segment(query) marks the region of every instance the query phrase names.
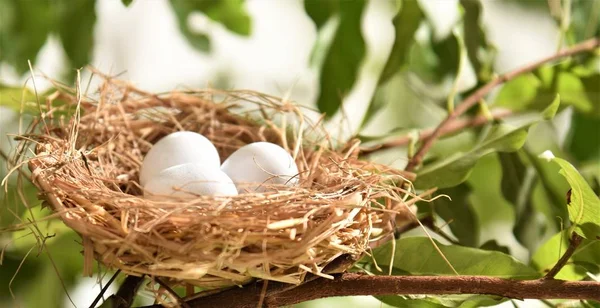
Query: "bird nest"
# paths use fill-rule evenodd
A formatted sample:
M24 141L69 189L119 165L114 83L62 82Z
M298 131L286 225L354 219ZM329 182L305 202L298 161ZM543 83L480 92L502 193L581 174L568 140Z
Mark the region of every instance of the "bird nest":
M109 268L118 269L130 275L159 277L171 283L211 288L244 284L256 278L295 284L301 283L308 273L325 277L331 274L325 268L337 259L350 257L354 261L369 251L370 244L388 237L393 231L394 216L404 213L418 198L403 189L411 178L411 174L359 159L359 141L339 143L329 137L319 117L306 116L315 112L276 97L249 91L223 91L219 90L177 91L166 94L146 93L122 81L106 78L96 92L89 94L61 87L38 106L42 114L34 120L29 133L21 136L19 164L29 166L32 182L40 191L40 196L62 221L82 236L84 272L91 273L94 258ZM247 193L225 197L201 196L185 199L146 199L138 182L138 173L144 156L156 141L171 133L184 130L198 132L213 142L223 160L237 149L252 142L265 141L278 144L293 156L299 169L299 184L293 187L282 186L268 192Z

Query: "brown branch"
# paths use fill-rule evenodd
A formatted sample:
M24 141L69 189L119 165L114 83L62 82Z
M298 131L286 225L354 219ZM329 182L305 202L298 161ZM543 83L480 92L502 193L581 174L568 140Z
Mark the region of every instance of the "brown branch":
M569 242L569 246L563 255L548 273L543 277L546 279L553 279L564 266L568 261L582 241L583 239L582 237L575 233L574 232Z
M530 298L541 299L577 299L600 300L600 282L584 281L566 281L551 279L523 280L513 280L482 276L373 276L351 273L337 274L335 280L319 279L311 281L294 288L282 288L283 284L271 282L262 299L263 307L280 307L321 298L337 296L370 295L398 295L421 294L432 295L455 294L486 294L518 299ZM237 288L213 295L194 299L187 302L192 308L213 307L224 307L237 308L256 307L261 300L262 282L257 282L243 288ZM160 306L154 305L146 308Z
M444 127L439 136L447 136L461 131L466 128L481 126L493 120L497 120L511 115L513 111L506 109L501 109L499 108L490 110L491 118L481 115L472 118L462 119L455 119L450 123ZM369 148L365 148L361 149L361 155L365 155L392 148L409 144L411 140L410 136L405 135L400 137ZM418 139L420 141L426 140L432 136L436 128L429 128L419 132Z
M145 277L127 276L125 280L117 292L106 300L111 302L111 307L120 308L126 308L131 307L138 289L142 283Z
M465 99L462 103L455 108L454 112L450 113L446 119L442 121L428 138L424 140L422 145L414 156L409 161L405 169L407 171L413 171L416 167L420 165L426 153L429 151L433 144L443 133L452 122L476 104L497 86L523 74L528 73L549 62L565 57L570 56L584 52L590 51L600 46L600 39L593 38L557 53L551 56L526 66L520 68L502 75L496 78Z

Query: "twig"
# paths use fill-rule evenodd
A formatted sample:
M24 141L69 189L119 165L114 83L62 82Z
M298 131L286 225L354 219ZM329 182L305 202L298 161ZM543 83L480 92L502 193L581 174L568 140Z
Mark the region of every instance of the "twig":
M510 110L497 108L490 111L491 115L491 119L483 115L480 115L472 118L464 119L456 119L447 125L441 132L440 136L444 136L459 132L466 128L481 126L493 120L497 120L509 116L514 113ZM362 148L360 153L363 155L371 154L379 151L409 144L411 140L410 136L406 135L369 148ZM422 141L432 136L436 128L429 128L419 132L418 140Z
M393 295L426 294L434 295L449 294L486 294L518 299L530 298L543 299L579 299L600 300L600 282L582 281L565 281L552 279L520 280L513 280L482 276L372 276L353 273L345 273L336 276L335 280L317 279L303 284L295 288L282 290L282 283L275 283L271 282L263 300L263 307L280 307L325 297L361 295ZM188 301L189 306L195 308L208 307L255 308L261 297L262 282L258 282L242 288L237 288L210 296ZM156 308L161 306L155 305L146 307Z
M553 267L544 277L544 279L553 279L564 266L568 261L582 241L582 237L575 233L574 232L569 242L569 245L566 251Z
M182 298L170 287L161 280L162 279L157 278L153 278L153 280L157 283L169 293L177 302L178 307L186 308L190 308L188 304L182 300Z
M536 62L507 73L496 78L484 86L468 97L460 104L456 108L448 117L441 122L429 137L425 139L417 152L409 161L405 169L407 171L413 171L416 167L420 165L424 158L425 154L429 151L433 144L443 133L453 121L476 104L493 89L497 86L523 74L528 73L549 62L565 57L592 50L600 46L600 39L596 38L592 38L579 44Z
M104 295L113 282L120 273L122 271L118 270L117 270L109 280L106 285L102 288L100 293L97 296L89 307L91 308L95 308L97 304Z

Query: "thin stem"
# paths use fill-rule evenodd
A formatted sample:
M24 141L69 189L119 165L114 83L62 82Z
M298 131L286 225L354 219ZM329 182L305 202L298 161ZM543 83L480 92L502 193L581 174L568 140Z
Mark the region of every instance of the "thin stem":
M480 115L469 119L455 119L448 125L444 129L441 133L441 136L451 135L457 132L464 130L465 128L476 127L483 125L493 120L497 120L511 115L513 111L506 109L494 109L490 111L491 115L491 119L484 115ZM361 149L361 155L371 154L379 151L400 146L408 145L411 141L411 136L406 135L381 144L374 147ZM419 132L418 140L422 141L432 136L436 128L430 128Z
M424 140L422 145L414 157L411 158L405 169L407 171L412 171L421 164L426 154L431 148L436 140L446 131L448 126L457 118L475 105L478 101L491 92L495 87L519 76L530 72L549 62L562 58L585 52L590 51L600 46L600 39L593 38L588 40L529 65L507 73L496 78L475 92L464 100L461 104L457 106L453 113L449 114L447 118L441 122L429 137Z
M493 295L517 299L529 298L544 299L579 299L600 300L600 282L582 281L566 281L550 279L525 280L525 281L482 276L372 276L352 273L337 274L333 280L319 278L291 289L283 289L281 283L270 283L268 288L264 295L262 307L278 307L291 305L302 302L327 297L361 295L393 295L426 294L436 295L447 294L480 294ZM210 296L187 301L192 308L208 307L225 307L235 308L256 307L261 299L263 282L258 282L242 288L236 288ZM147 308L160 306L154 305Z
M104 295L110 286L116 278L120 273L122 271L118 270L117 270L110 279L107 283L101 290L101 291L94 300L90 306L90 308L92 308L96 307L97 304Z
M582 241L582 237L575 233L574 232L569 242L569 246L563 255L554 266L544 277L544 279L553 279L569 260L575 251Z

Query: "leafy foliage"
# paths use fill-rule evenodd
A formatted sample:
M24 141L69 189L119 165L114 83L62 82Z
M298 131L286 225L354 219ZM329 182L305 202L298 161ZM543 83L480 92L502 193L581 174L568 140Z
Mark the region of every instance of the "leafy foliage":
M395 244L395 251L392 255L394 247L391 243L384 244L373 251L373 257L379 266L387 267L391 266L396 270L413 275L454 275L453 267L461 275L481 275L506 278L527 279L540 277L538 273L533 269L519 262L511 256L495 251L491 251L452 245L445 245L433 240L440 250L441 254L434 247L431 239L422 237L410 237L397 240ZM426 257L414 258L415 254ZM443 259L442 254L446 257L448 262Z
M513 126L505 124L495 125L481 142L468 152L462 153L456 153L436 162L430 164L419 171L417 179L414 183L416 187L422 188L429 187L438 187L442 188L455 186L463 182L467 177L470 171L480 157L495 152L512 152L517 150L522 147L525 142L527 135L527 129L532 125L540 121L553 118L559 106L560 101L557 97L541 114L537 114L522 120L518 126Z
M572 232L586 237L558 275L558 279L583 280L600 274L600 134L600 105L598 95L600 80L600 55L597 50L550 63L508 81L497 92L482 98L479 115L489 115L487 109L507 108L513 113L509 118L476 125L442 137L428 153L414 183L418 191L438 186L438 194L450 196L419 204L419 214L436 226L430 229L456 242L452 245L443 245L423 237L402 237L394 242L396 251L391 242L373 250L373 256L362 259L361 265L375 274L387 274L389 269L395 275L454 275L453 267L459 274L522 279L538 278L554 266L565 250ZM495 46L482 0L461 0L454 2L460 16L443 38L435 36L435 21L423 1L399 0L388 22L393 27L394 39L387 58L377 59L378 67L371 71L375 95L365 100L367 112L360 127L378 127L374 133L357 135L363 142L373 144L422 132L437 125L447 114L446 103L457 103L496 76L496 54L502 52L504 46ZM80 274L80 246L77 235L56 220L49 220L49 211L40 209L33 185L23 187L23 199L10 183L0 206L0 227L36 220L37 226L29 224L13 234L0 233L0 240L10 243L0 257L0 285L11 287L26 306L60 306L65 297L62 285L72 286ZM68 59L68 73L91 62L93 49L97 1L0 0L0 63L10 65L21 75L28 71L50 36L59 40ZM319 88L316 105L329 119L338 112L348 94L355 89L363 65L369 57L362 28L367 11L374 5L366 0L336 1L303 0L303 9L318 31L309 64L318 71ZM252 21L244 0L170 0L180 31L194 48L204 52L210 51L210 34L191 28L194 14L200 14L236 35L252 35ZM574 0L570 1L512 1L511 5L552 15L562 32L564 48L600 34L600 1ZM461 295L457 296L379 296L382 302L395 307L477 307L496 304L504 300L493 296ZM50 92L36 94L31 90L1 85L0 106L30 115L46 109L45 100ZM412 138L408 143L373 158L395 167L403 165L419 143ZM465 68L473 69L477 78L475 87L456 85ZM553 158L554 164L545 162L537 155L547 148L565 159ZM0 301L11 298L9 288L1 288ZM563 3L571 3L571 16L564 16ZM478 112L472 110L463 115L465 120ZM131 6L134 0L120 0L124 6ZM390 123L379 126L381 118L391 119ZM548 9L553 3L559 3L559 9ZM27 212L22 202L32 206Z
M210 19L221 24L231 31L237 34L246 36L250 35L251 29L251 22L250 17L245 9L244 0L227 0L223 1L211 0L171 0L171 4L176 14L180 29L193 47L201 51L206 52L210 50L210 42L209 38L206 34L197 32L190 28L189 19L191 14L198 12L204 13Z
M316 63L320 68L320 89L316 104L320 111L325 113L329 117L333 116L341 106L343 99L353 87L357 78L361 62L365 55L365 44L362 34L361 26L362 16L366 4L365 0L356 0L340 5L326 5L322 7L318 1L305 1L305 9L319 28L324 27L325 21L336 23L336 31L330 38L330 42L315 45L315 48L325 48L322 63ZM315 53L320 51L312 51Z
M571 187L570 193L568 195L567 202L569 213L569 217L574 226L574 231L585 238L592 239L600 239L600 198L594 192L577 170L570 163L563 159L552 157L548 160L551 160L558 164L561 168L560 174L564 176Z

